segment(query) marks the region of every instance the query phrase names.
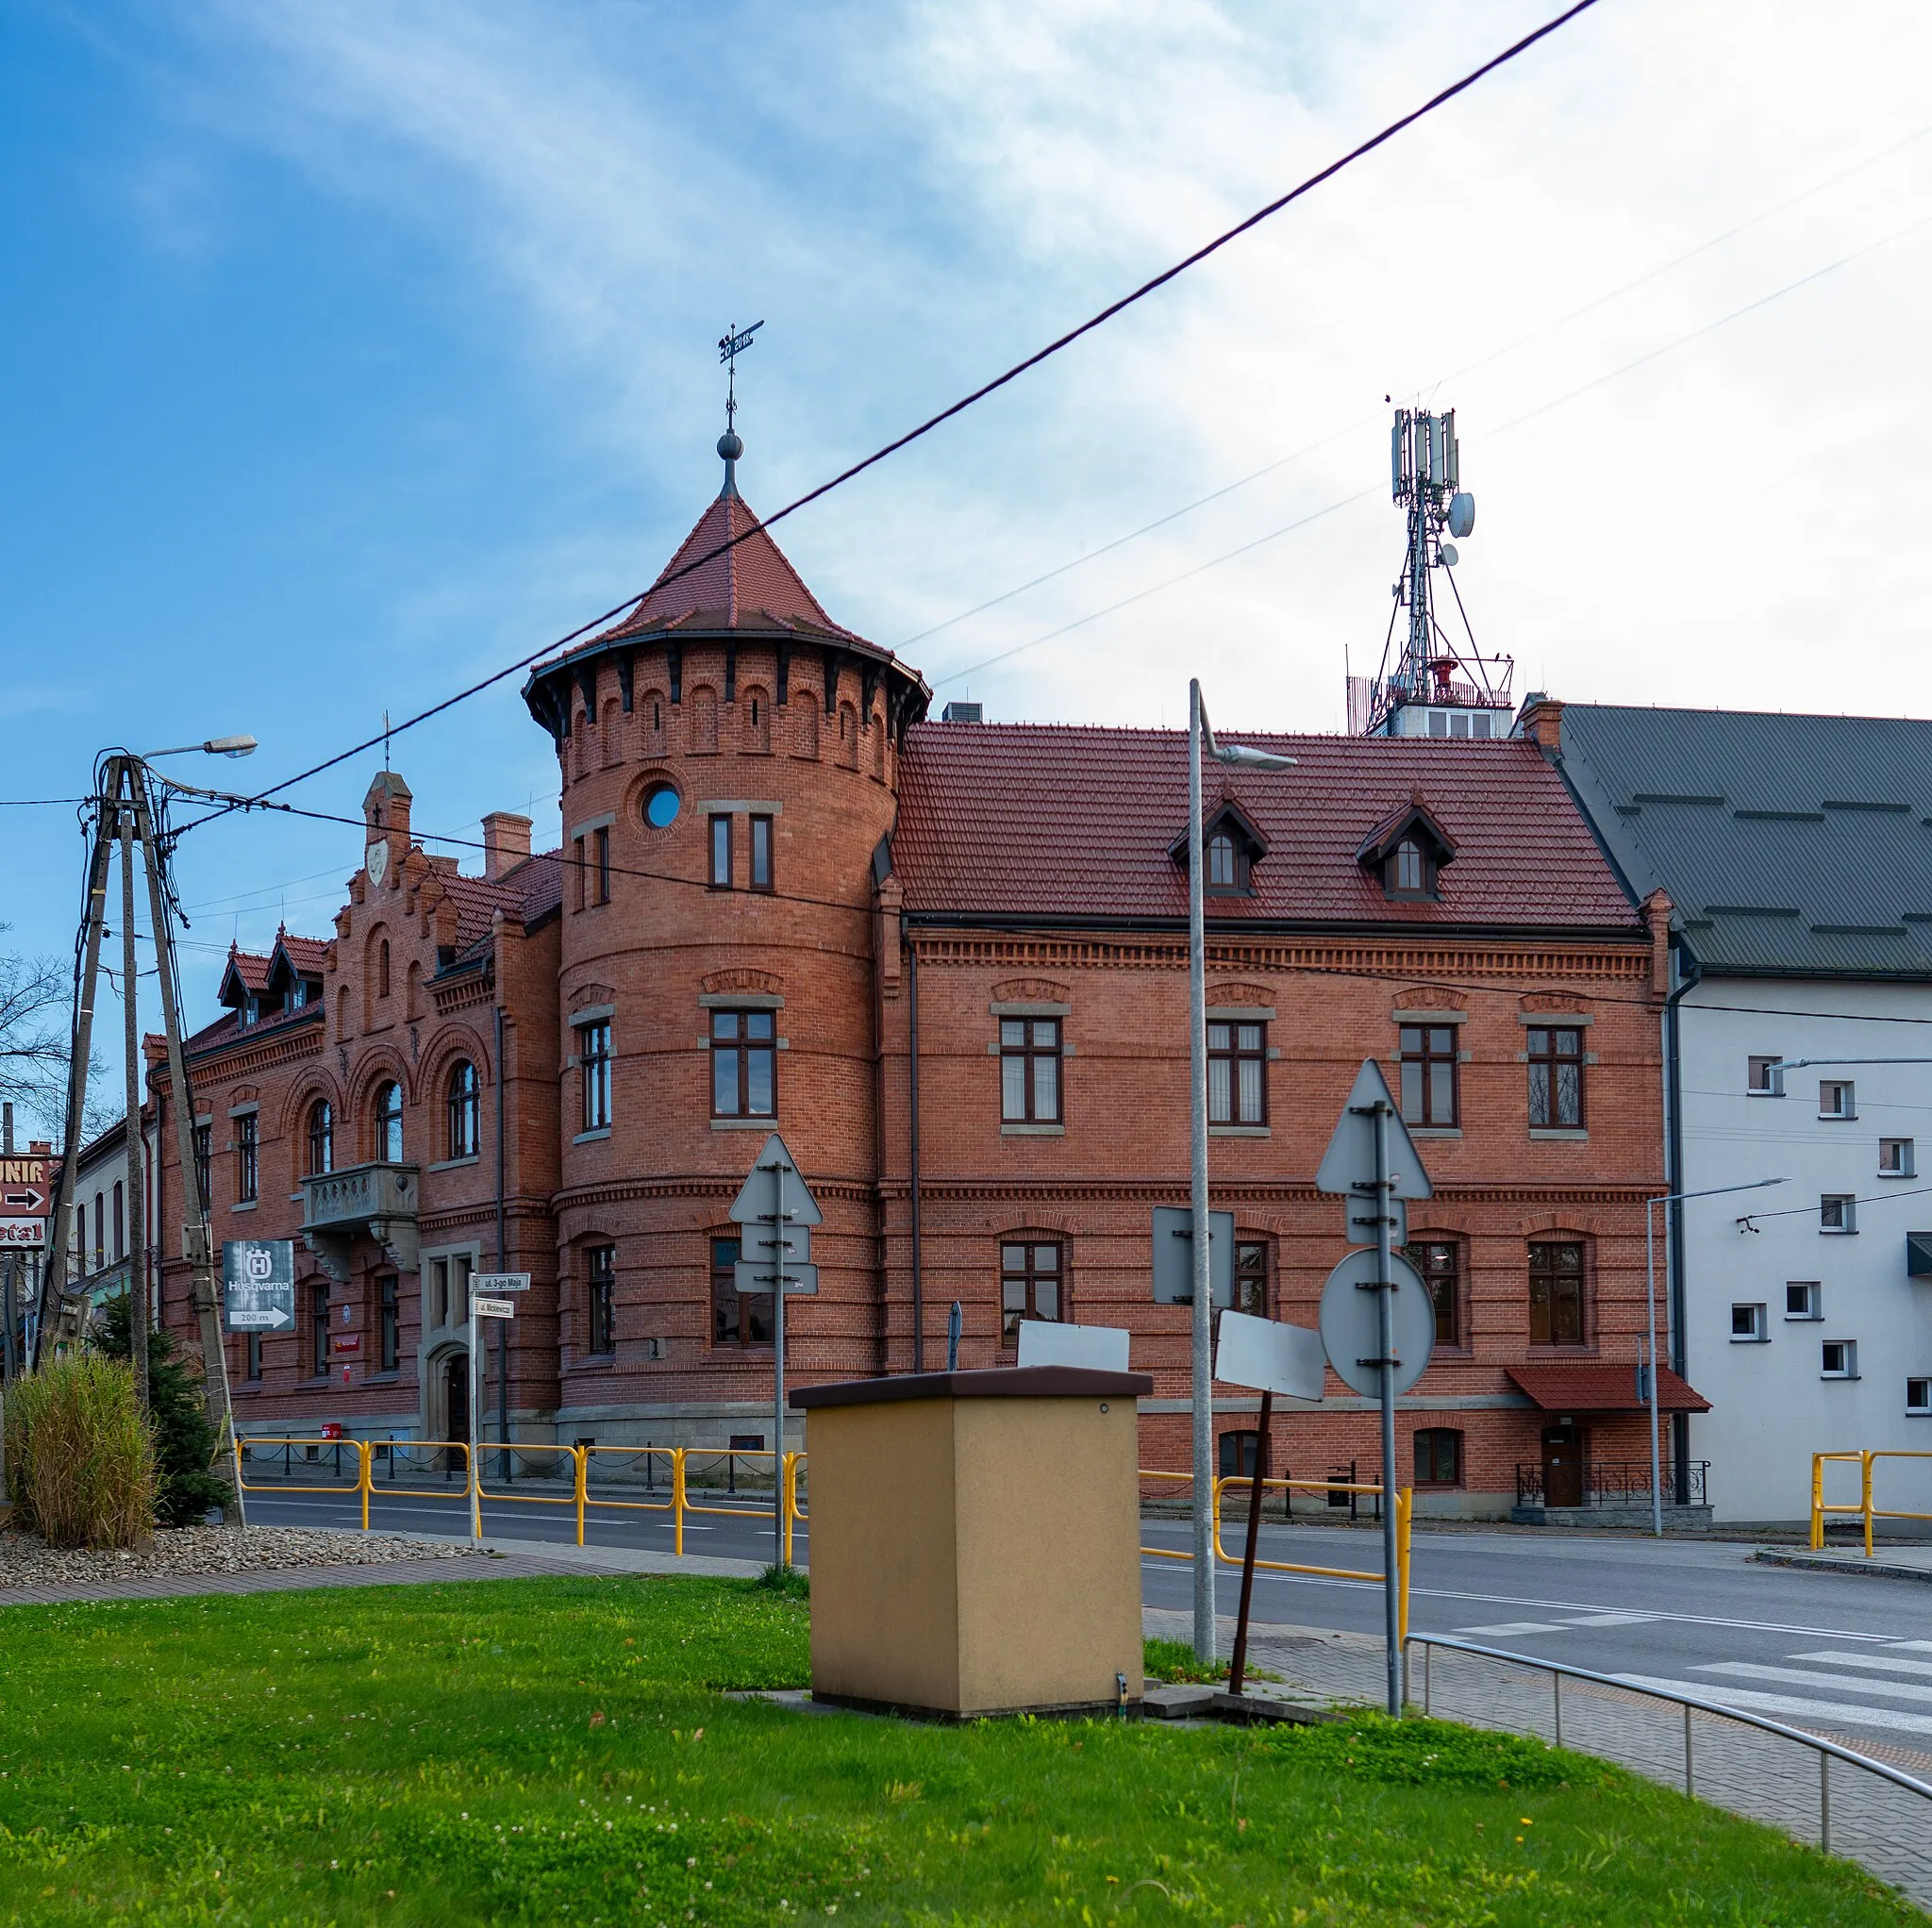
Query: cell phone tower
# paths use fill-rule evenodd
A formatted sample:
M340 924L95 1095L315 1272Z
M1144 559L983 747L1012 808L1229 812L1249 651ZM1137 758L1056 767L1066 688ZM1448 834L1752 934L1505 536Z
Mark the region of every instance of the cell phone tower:
M1437 413L1397 408L1391 432L1391 494L1407 513L1407 543L1402 573L1392 586L1393 607L1377 676L1348 679L1349 728L1355 734L1490 738L1507 735L1513 665L1507 657L1483 658L1477 649L1452 572L1460 557L1453 542L1468 539L1474 527L1475 499L1461 488L1455 410ZM1456 644L1437 616L1438 571L1452 599L1466 642Z

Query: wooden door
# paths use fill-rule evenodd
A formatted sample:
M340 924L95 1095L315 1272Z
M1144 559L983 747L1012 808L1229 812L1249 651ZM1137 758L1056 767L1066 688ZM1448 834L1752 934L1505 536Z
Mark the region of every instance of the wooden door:
M466 1354L451 1354L445 1360L443 1371L444 1382L445 1440L455 1445L467 1441L469 1433L469 1361ZM463 1471L466 1462L463 1453L452 1450L445 1454L446 1465L449 1471Z
M1546 1507L1576 1507L1584 1504L1583 1450L1579 1428L1573 1425L1547 1427L1542 1432L1543 1484Z

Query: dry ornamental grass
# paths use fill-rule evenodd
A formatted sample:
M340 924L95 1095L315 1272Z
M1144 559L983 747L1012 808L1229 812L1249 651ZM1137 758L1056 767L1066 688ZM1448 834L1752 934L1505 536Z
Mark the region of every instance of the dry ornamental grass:
M10 1386L4 1414L8 1496L17 1507L17 1522L57 1548L143 1548L152 1539L157 1479L154 1439L139 1403L132 1369L120 1362L91 1354L64 1358Z

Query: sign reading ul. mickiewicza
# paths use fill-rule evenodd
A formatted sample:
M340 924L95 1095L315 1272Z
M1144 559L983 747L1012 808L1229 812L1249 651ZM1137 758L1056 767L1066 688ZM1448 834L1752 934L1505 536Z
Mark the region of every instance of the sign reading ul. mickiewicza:
M224 1329L236 1332L276 1332L292 1330L295 1323L295 1288L292 1240L227 1240L223 1247Z

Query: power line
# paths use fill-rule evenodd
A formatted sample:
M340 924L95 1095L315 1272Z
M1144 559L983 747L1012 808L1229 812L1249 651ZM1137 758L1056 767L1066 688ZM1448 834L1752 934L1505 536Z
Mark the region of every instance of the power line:
M658 590L689 574L863 474L1058 354L1331 179L1515 59L1596 4L1598 0L1574 0L1573 4L1266 205L982 385L754 524L652 585ZM258 793L255 801L270 798L439 715L615 620L651 591L634 594L569 632L413 716ZM202 823L240 806L231 804L194 821Z

